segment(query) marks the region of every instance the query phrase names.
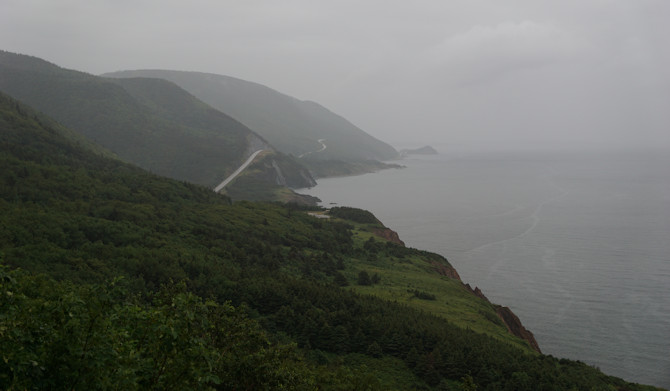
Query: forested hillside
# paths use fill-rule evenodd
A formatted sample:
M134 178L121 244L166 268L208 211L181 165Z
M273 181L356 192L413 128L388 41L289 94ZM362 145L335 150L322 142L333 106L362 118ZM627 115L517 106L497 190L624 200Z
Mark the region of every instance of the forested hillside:
M153 77L168 80L175 83L205 102L238 120L262 136L281 151L298 157L314 171L322 174L341 175L358 170L372 170L379 169L380 163L371 161L393 159L398 157L397 151L389 145L373 137L339 115L314 102L300 100L259 84L227 76L194 72L186 72L163 70L138 70L111 73L104 76L117 77ZM365 168L361 167L366 162Z
M0 359L0 388L11 390L38 389L203 389L390 390L394 389L567 390L571 389L624 390L652 389L605 375L586 364L538 354L520 340L490 331L504 329L495 315L495 306L469 293L459 281L436 272L452 267L443 257L385 241L374 231L385 227L365 211L341 209L328 218L315 218L296 205L233 201L204 187L158 176L84 148L63 135L64 128L6 95L0 95ZM401 300L386 300L383 289L408 289L390 285L398 268L412 268L414 281L430 281L430 286L416 287ZM447 306L446 299L459 311L472 307L466 328L447 319L455 314L435 310Z
M156 79L108 79L62 68L37 58L0 51L0 90L27 103L102 146L110 150L123 159L155 173L177 179L214 187L231 173L254 151L260 149L274 150L267 142L239 122L207 105L172 83ZM308 187L314 184L306 169L293 162L280 167L289 174L297 170L303 172L292 176L295 182L280 184L295 187ZM279 185L275 175L264 181L271 186ZM281 157L278 162L289 161L288 157Z

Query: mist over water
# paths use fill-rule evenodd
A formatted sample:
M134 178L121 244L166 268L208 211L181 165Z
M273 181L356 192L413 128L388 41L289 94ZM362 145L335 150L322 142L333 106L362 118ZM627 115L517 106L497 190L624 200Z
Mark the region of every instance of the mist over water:
M464 281L480 287L491 301L510 307L534 334L545 354L580 360L627 380L670 388L670 258L670 155L661 153L498 153L443 154L434 156L413 156L402 161L406 168L353 177L321 179L315 188L303 191L321 198L325 207L332 203L369 209L398 234L408 246L429 250L446 256L456 268Z

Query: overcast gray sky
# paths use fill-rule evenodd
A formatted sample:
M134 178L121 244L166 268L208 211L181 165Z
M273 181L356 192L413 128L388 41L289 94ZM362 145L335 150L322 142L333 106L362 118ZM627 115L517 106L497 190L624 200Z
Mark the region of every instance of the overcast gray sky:
M643 146L670 147L670 0L456 0L374 1L258 0L242 1L186 0L0 0L0 49L38 56L62 66L96 74L123 69L157 68L211 72L258 82L300 99L316 101L344 116L374 136L395 144L447 143L455 147L468 146L560 147L569 146Z

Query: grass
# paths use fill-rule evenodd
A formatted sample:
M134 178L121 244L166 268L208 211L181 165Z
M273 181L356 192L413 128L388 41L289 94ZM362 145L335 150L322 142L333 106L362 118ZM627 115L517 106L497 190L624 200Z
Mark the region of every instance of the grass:
M364 255L351 257L347 262L344 274L351 284L348 288L358 293L372 295L387 300L405 304L411 307L439 316L460 327L491 336L501 341L532 351L528 343L510 334L502 321L497 316L494 305L472 294L461 281L440 275L423 253L417 250L403 257L388 256L371 259ZM381 227L373 224L360 224L346 221L353 226L355 246L362 249L365 242L371 237L380 243L385 240L371 233L371 229ZM364 270L371 276L376 273L381 278L379 283L368 286L356 285L358 273ZM418 291L433 296L435 300L421 299L414 293Z

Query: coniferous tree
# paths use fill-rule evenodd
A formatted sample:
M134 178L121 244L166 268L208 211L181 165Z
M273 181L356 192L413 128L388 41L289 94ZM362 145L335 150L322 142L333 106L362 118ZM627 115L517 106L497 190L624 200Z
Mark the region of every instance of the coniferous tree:
M348 286L349 284L348 280L346 278L342 273L338 272L336 272L334 276L334 283L339 286Z
M372 283L371 279L367 271L364 270L359 272L357 282L358 285L367 286L371 285Z

